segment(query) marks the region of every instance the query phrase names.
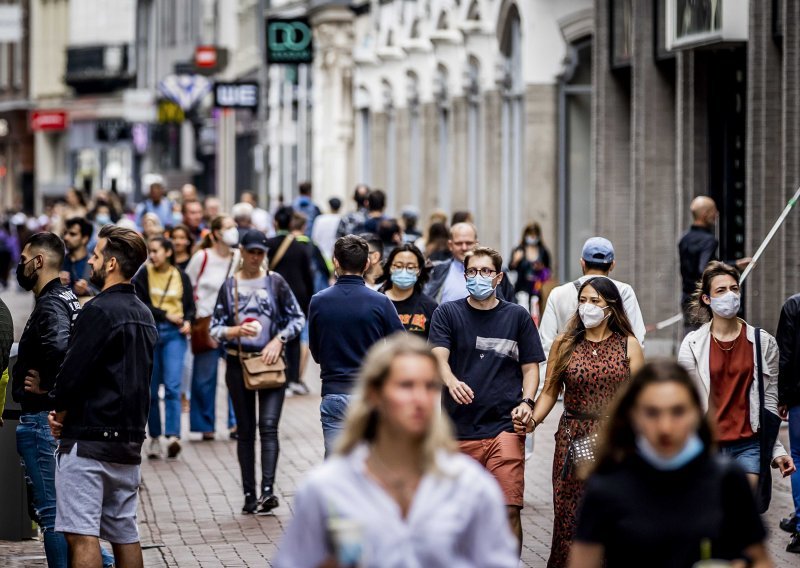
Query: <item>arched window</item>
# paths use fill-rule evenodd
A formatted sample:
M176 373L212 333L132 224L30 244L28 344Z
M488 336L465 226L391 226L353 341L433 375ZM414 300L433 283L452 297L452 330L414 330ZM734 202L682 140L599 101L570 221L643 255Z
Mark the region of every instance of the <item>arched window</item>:
M383 105L385 121L385 154L386 176L385 187L387 198L387 207L390 212L395 211L396 189L396 175L397 139L395 110L393 90L391 85L388 80L383 80L382 85Z
M439 199L438 206L446 211L451 209L450 164L450 108L448 88L448 73L446 68L440 65L437 69L435 81L435 97L437 109L437 137L439 154L438 155L438 182L439 190L438 195Z
M369 93L366 88L361 87L356 90L354 105L357 110L357 131L356 136L357 146L359 149L357 170L360 182L368 185L372 184L372 173L371 166L372 162L371 143L371 98Z
M501 150L501 217L504 221L501 236L501 250L509 250L516 236L521 232L522 226L520 215L522 201L524 137L524 83L522 73L522 36L520 16L516 4L511 4L507 11L500 42L500 48L503 55L504 75L502 81Z
M420 204L422 197L422 143L419 92L419 80L416 73L409 71L407 77L407 102L409 126L409 162L411 203Z
M476 223L480 225L479 217L481 209L479 205L479 196L482 185L483 170L482 165L482 141L483 133L481 116L480 63L476 57L469 56L465 77L465 93L467 104L467 154L466 158L467 176L467 199L468 209L474 213Z

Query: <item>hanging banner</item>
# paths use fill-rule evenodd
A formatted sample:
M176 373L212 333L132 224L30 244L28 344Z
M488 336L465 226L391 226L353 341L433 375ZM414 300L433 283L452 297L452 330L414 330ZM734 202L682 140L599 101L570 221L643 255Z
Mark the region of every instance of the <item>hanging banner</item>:
M189 111L206 95L210 92L212 85L210 80L200 75L170 75L158 83L158 88L160 93L166 98L176 103L185 111Z
M312 30L307 18L293 18L289 19L277 18L268 18L267 23L267 64L308 64L313 62Z

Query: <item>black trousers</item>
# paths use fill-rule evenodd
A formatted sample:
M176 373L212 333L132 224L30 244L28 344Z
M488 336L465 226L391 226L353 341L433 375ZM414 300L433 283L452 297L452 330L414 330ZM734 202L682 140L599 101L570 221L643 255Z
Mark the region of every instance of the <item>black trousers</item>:
M299 376L301 347L301 342L299 336L287 342L285 346L286 374L287 383L298 383L301 377Z
M245 494L256 495L255 476L255 439L257 426L261 445L261 465L262 473L261 492L273 488L279 453L278 427L285 395L285 387L253 391L245 388L240 361L237 356L227 355L226 382L232 401L238 427L237 454L241 470L243 490ZM258 418L256 421L256 400L258 400Z

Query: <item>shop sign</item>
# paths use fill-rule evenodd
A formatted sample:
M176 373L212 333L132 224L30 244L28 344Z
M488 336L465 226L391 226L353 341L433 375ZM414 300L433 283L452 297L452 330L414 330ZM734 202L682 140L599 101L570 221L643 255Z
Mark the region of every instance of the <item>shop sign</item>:
M313 62L312 30L306 18L283 19L271 18L267 20L267 64L307 64Z
M124 140L131 140L131 124L123 120L102 120L97 122L96 133L97 141L113 143Z
M259 100L259 89L257 83L249 82L223 83L217 82L214 87L214 106L218 108L235 108L255 110L258 106Z
M198 46L195 51L195 66L198 68L213 68L217 66L218 60L217 49L213 46Z
M181 107L173 101L167 100L162 100L158 102L157 111L157 120L159 124L179 124L185 122L185 113Z
M30 127L32 131L62 131L66 129L67 125L67 113L64 111L32 111L30 118Z

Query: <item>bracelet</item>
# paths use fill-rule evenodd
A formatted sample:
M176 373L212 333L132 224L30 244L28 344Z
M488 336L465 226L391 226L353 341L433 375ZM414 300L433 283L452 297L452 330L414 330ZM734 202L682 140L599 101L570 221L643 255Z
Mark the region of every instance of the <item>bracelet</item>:
M533 430L535 430L541 422L537 422L533 416L531 416L531 419L530 419L533 424Z

